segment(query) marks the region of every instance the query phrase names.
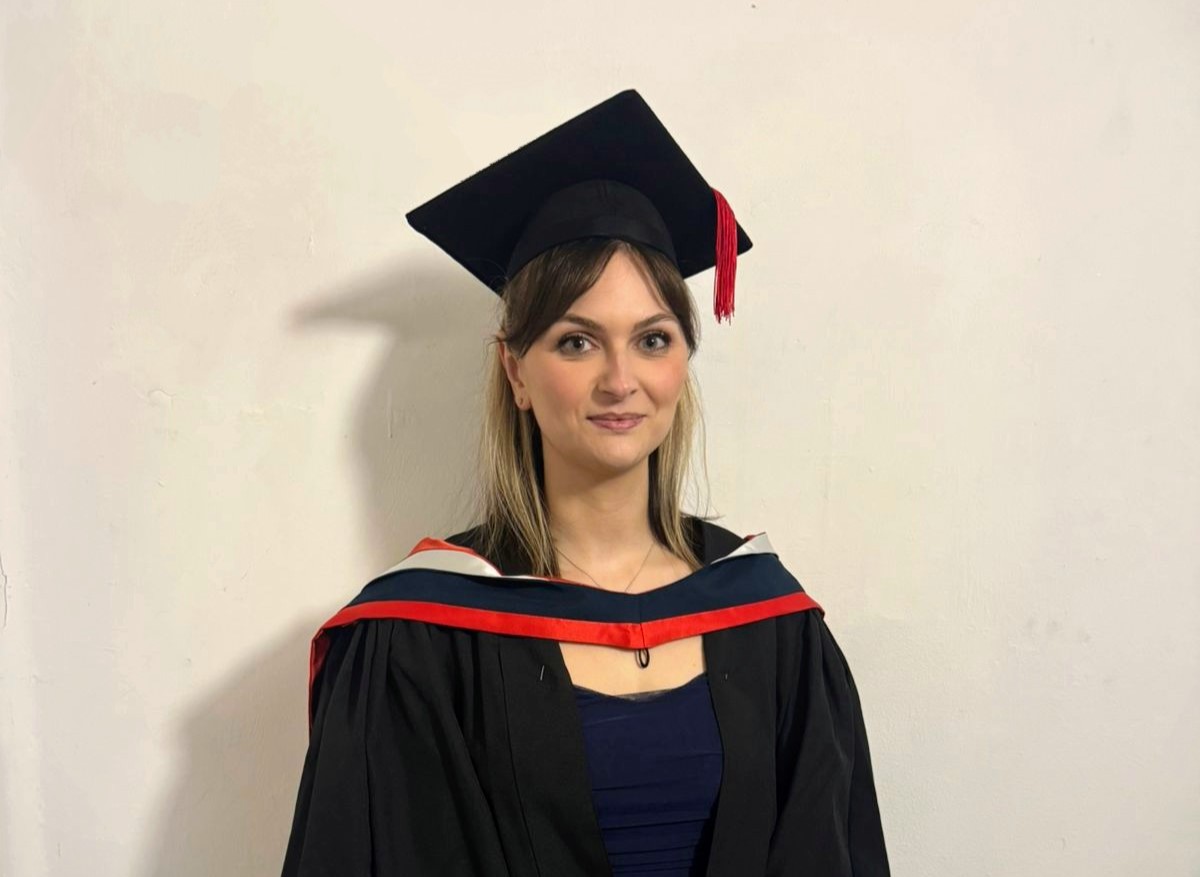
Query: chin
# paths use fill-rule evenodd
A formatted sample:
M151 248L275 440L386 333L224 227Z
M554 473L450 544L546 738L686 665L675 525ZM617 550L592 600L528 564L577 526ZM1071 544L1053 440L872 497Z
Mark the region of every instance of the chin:
M617 453L597 454L592 457L592 464L604 467L615 472L621 472L636 468L647 460L652 450L647 450L640 447L628 449L628 453Z

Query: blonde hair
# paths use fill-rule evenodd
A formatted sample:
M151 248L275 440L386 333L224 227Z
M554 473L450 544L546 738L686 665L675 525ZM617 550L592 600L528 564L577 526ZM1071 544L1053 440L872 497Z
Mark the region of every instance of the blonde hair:
M660 252L618 239L590 238L561 244L539 255L508 280L501 291L499 331L488 344L492 351L487 368L479 436L474 519L480 521L479 543L484 557L502 557L504 547L516 547L528 561L531 575L561 577L550 529L545 496L540 431L533 413L517 407L495 344L503 340L516 357L523 356L540 335L561 318L574 301L595 284L614 253L622 251L632 259L679 322L687 344L689 364L698 346L698 327L689 288L673 262ZM703 452L703 420L698 388L690 366L669 433L649 457L649 521L653 534L664 547L694 569L701 565L689 536L680 500L692 468L693 434L699 425ZM703 485L707 487L706 464Z

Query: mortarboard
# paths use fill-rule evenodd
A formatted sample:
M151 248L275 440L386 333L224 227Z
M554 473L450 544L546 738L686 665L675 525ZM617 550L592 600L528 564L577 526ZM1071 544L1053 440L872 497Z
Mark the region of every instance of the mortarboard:
M594 236L618 238L650 246L671 258L685 278L715 266L714 313L718 321L732 317L737 255L753 246L724 197L707 183L635 89L619 93L553 129L409 212L406 217L414 229L424 234L494 292L534 257L558 244Z

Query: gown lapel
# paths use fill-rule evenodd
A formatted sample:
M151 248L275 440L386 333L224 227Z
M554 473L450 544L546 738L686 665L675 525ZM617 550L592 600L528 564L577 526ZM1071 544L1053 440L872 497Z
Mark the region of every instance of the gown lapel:
M775 820L775 748L774 729L776 725L774 690L776 681L774 624L759 623L718 630L702 635L711 694L723 748L723 769L706 872L707 877L737 877L763 873L769 831Z
M508 722L515 786L539 875L561 875L611 875L592 801L582 726L568 672L557 641L504 636L499 638L501 674Z

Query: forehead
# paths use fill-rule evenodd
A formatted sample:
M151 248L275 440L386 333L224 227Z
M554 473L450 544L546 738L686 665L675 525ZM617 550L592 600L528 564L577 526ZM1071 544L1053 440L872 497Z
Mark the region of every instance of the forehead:
M618 250L611 257L596 282L574 301L560 320L574 321L582 323L622 325L635 324L635 328L647 323L653 317L674 318L644 267L623 251Z

